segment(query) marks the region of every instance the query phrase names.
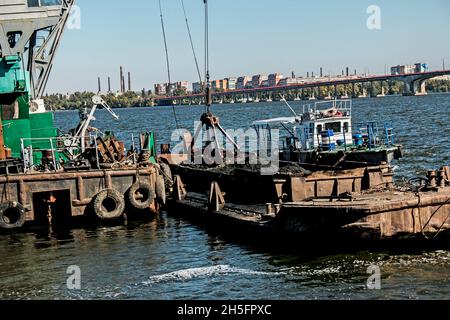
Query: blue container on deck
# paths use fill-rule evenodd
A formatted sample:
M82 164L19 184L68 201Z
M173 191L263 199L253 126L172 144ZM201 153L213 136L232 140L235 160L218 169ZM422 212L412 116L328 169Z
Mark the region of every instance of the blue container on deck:
M336 149L336 144L334 132L333 130L326 130L328 131L323 131L321 132L322 142L322 149L325 151L331 151Z
M354 143L355 145L359 147L363 146L363 135L361 134L355 134L353 135Z

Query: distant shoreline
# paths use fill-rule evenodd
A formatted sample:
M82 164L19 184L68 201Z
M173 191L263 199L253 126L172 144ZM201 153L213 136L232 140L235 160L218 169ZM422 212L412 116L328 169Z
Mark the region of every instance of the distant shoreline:
M385 97L376 97L356 98L350 99L355 101L359 100L363 100L378 99L399 97L404 98L424 98L432 96L445 95L450 95L450 92L431 92L426 95L418 96L404 96L400 94L388 95L383 96ZM156 108L165 109L171 106L158 106L136 107L121 107L112 106L110 107L116 110L123 109L121 110L141 109L152 109ZM62 109L58 110L51 110L52 112L59 113L64 113L75 112L79 109L67 109L63 110ZM251 105L264 104L268 104L279 103L282 101L272 101L274 102L269 102L251 103ZM313 101L304 100L296 101L297 102L310 103ZM233 104L212 104L215 106L226 105L233 106ZM186 108L186 105L177 105L176 108ZM193 105L193 108L197 106L202 107L201 105ZM325 100L315 100L318 101L327 101ZM236 105L239 103L235 104Z

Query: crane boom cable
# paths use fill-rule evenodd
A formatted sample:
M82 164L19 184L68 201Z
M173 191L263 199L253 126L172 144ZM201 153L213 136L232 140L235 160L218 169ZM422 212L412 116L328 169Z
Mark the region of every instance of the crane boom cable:
M181 0L181 2L184 14L187 30L189 37L192 50L195 63L197 71L199 78L200 83L202 82L202 78L201 74L197 57L194 46L192 36L188 19L185 7L184 0Z
M211 87L209 69L209 28L208 1L204 0L205 8L205 72L206 94L206 108L207 113L210 113L211 101L210 96L211 98L211 90L210 92Z
M165 30L164 21L162 10L161 0L159 0L159 4L161 23L163 36L165 49L168 78L169 84L169 94L171 94L171 89L172 85L171 78L170 65L167 41ZM172 107L174 118L176 124L176 128L179 129L179 124L176 113L175 107L173 104Z

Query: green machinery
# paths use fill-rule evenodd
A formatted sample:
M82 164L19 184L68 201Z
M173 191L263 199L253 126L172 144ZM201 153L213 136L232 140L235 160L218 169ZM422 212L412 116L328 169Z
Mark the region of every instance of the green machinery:
M43 156L50 151L55 161L60 156L57 151L58 130L55 128L53 114L45 110L42 99L53 63L54 57L70 14L74 0L48 0L44 1L16 0L12 2L0 2L0 119L1 123L0 132L0 161L4 162L8 159L24 157L24 150L29 150L28 158L35 164L40 163Z
M49 112L37 113L30 113L30 102L29 89L30 85L28 72L23 69L23 62L20 56L7 56L0 59L0 114L3 131L4 148L11 151L7 153L13 158L21 158L22 148L32 147L35 150L50 150L56 147L58 131L54 126L54 122L53 113ZM34 163L40 163L42 156L42 152L33 153L33 159Z
M10 160L17 164L17 159L21 159L26 170L42 163L42 160L51 161L56 169L61 160L67 162L72 160L85 151L89 124L98 105L103 105L108 111L112 112L100 97L94 97L93 101L94 105L89 116L83 120L74 136L61 136L54 124L54 114L46 110L42 99L57 49L70 16L75 0L15 0L11 2L0 2L0 160L0 169L8 165ZM150 133L140 146L149 157L154 163L156 154L154 136Z

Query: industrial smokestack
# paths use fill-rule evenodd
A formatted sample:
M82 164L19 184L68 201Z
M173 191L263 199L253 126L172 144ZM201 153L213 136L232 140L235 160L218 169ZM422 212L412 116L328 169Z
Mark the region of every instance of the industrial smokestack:
M307 78L309 78L309 72L307 72Z
M120 66L120 92L123 93L124 93L124 81L123 68L124 67Z
M346 70L346 75L348 78L349 74L349 67L347 67Z
M108 93L111 93L111 79L112 78L108 77Z
M98 93L101 93L101 79L102 78L98 77Z
M323 77L323 69L324 68L320 67L320 77Z
M132 73L128 72L128 91L131 91L131 74Z

